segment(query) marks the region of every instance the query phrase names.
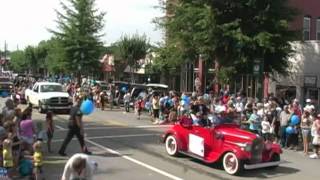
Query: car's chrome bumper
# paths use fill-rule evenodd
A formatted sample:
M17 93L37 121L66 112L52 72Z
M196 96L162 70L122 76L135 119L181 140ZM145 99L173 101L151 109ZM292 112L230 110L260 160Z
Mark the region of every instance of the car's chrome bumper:
M277 166L281 163L280 161L276 161L274 162L269 162L254 164L246 164L245 163L244 168L249 170L251 169L255 169L268 167Z
M46 105L42 105L42 108L48 110L70 110L72 107L72 105L64 106L54 106Z

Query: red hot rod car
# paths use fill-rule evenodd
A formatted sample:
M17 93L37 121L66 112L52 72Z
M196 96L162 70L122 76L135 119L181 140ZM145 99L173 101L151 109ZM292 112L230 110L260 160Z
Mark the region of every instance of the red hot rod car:
M277 167L280 163L280 155L282 152L280 145L273 143L267 143L259 136L253 133L240 129L239 125L228 123L221 123L222 121L218 124L210 124L208 127L192 125L192 120L188 118L182 118L178 123L174 125L161 135L161 140L165 145L167 153L171 156L177 156L179 153L199 159L207 163L222 162L223 167L228 174L235 175L245 169L253 169L267 167Z

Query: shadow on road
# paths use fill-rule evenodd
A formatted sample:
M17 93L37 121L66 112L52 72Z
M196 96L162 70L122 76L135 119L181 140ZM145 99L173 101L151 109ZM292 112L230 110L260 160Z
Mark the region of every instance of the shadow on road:
M268 169L264 168L262 169L250 170L244 171L241 175L241 177L250 177L259 178L263 179L270 178L271 175L274 179L274 177L278 177L285 176L290 174L294 174L300 172L300 170L298 169L293 168L289 167L281 166L281 164L278 168L274 169Z

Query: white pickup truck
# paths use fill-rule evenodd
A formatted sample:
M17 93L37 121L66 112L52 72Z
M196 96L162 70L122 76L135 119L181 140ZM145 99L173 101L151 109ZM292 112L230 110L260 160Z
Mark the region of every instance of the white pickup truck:
M48 82L36 82L32 88L33 89L28 89L25 91L25 95L27 102L32 104L34 107L38 107L39 113L43 113L49 110L55 111L59 110L60 111L68 111L71 109L72 105L72 99L67 92L64 91L62 85L58 83Z

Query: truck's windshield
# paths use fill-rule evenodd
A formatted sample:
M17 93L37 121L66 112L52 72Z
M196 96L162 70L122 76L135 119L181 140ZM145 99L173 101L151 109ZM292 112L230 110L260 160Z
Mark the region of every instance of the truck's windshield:
M41 85L40 92L63 92L63 89L61 85Z

